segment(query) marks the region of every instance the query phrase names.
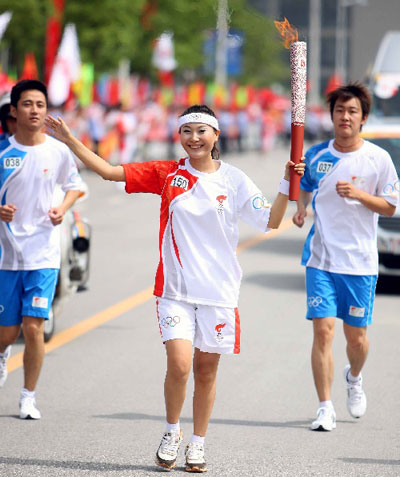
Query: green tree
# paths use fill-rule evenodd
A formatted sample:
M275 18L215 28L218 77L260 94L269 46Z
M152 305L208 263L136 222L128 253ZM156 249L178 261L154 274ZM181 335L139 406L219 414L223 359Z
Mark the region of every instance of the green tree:
M175 53L178 64L175 74L178 79L193 78L205 78L203 48L206 32L215 29L217 13L217 0L204 0L200 2L189 0L65 0L64 24L71 22L76 25L82 61L94 64L96 75L105 72L115 72L121 59L126 57L131 63L131 70L142 75L155 77L155 70L151 63L153 43L162 32L169 31L174 34ZM230 27L243 31L245 40L243 48L243 71L240 77L232 79L241 83L250 83L258 86L270 84L287 79L289 75L289 69L283 58L282 47L274 26L270 19L248 6L246 0L229 0ZM12 10L13 16L0 47L9 46L11 65L21 72L25 53L32 50L37 60L39 71L43 72L43 65L47 19L53 12L53 0L0 0L0 11ZM143 18L143 9L150 1L157 6L151 17L145 22Z
M44 57L44 50L47 18L53 11L52 3L48 0L0 0L0 13L8 10L12 12L12 17L6 31L0 44L0 48L8 50L9 56L9 63L12 70L16 70L18 75L22 72L26 52L33 52L38 66L38 70L42 72L42 68Z
M76 26L81 52L82 61L94 63L96 73L107 72L112 72L117 69L119 62L122 58L134 59L136 51L142 48L143 33L140 23L140 14L145 0L88 0L84 1L78 0L67 0L64 19L65 23L73 22ZM135 69L135 63L131 66Z
M243 30L245 37L243 63L243 73L241 79L242 83L247 83L259 86L271 85L276 82L287 82L290 72L288 57L285 53L273 21L264 15L261 14L254 9L246 6L246 0L231 0L229 4L231 11L231 27Z
M288 78L289 70L288 66L284 63L282 54L283 48L272 20L247 6L246 0L229 0L229 27L243 31L245 39L243 50L243 73L237 80L242 83L250 83L258 86L271 84ZM181 74L188 70L194 70L198 75L202 75L204 62L203 45L206 31L214 29L216 25L217 9L217 0L204 0L200 2L176 0L170 0L166 2L161 2L157 13L154 17L153 24L152 37L148 39L147 44L158 35L167 30L174 33L174 39L176 58L178 63L177 74ZM146 50L148 68L150 68L150 53ZM145 60L143 50L141 54L142 58L140 62Z

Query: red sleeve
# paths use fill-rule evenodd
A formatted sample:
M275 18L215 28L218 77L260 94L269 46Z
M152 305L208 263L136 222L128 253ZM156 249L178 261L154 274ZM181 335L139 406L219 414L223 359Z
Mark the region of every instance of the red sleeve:
M125 189L127 193L135 193L139 192L152 193L161 195L166 178L169 174L177 169L178 165L177 161L149 161L151 162L137 163L128 163L122 165L125 171L126 183Z

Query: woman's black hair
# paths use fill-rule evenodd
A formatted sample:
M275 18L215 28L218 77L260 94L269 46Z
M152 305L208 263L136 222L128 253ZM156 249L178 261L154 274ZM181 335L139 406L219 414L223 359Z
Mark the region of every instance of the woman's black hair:
M211 116L216 118L216 116L213 110L206 105L193 105L189 107L180 115L180 117L188 114L195 113L200 113L207 114ZM217 160L218 160L220 156L220 152L216 144L216 142L211 152L212 158L212 159ZM215 128L212 129L217 132Z

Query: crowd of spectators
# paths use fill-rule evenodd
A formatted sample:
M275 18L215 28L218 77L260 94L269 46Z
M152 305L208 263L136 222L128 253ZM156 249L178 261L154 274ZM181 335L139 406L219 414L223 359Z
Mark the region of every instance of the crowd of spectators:
M165 159L177 159L184 153L179 143L177 121L184 107L175 106L163 107L159 102L149 101L134 108L126 108L119 106L107 107L95 102L86 108L60 109L51 111L51 114L62 116L78 138L105 159L115 164ZM252 103L244 108L221 107L216 109L221 131L219 142L220 154L254 151L267 153L280 143L290 146L290 110L263 108L257 103ZM321 108L310 108L307 112L305 132L305 141L316 141L329 137L331 133L331 123L328 112Z

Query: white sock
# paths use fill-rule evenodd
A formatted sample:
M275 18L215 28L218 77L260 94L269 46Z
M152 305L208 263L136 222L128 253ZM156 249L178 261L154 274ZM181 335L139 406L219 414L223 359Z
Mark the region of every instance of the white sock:
M361 377L361 373L356 377L355 377L352 375L350 369L347 374L347 381L351 383L356 383L360 381Z
M174 432L179 433L180 431L180 422L178 421L177 423L171 424L167 422L166 423L166 431L167 433Z
M199 443L204 445L205 438L204 436L200 436L193 434L192 435L190 442L191 443Z
M333 404L331 400L326 400L328 401L321 401L320 404L320 408L327 408L332 409L334 408Z
M34 398L35 396L35 391L30 391L25 388L24 387L21 391L21 396Z

